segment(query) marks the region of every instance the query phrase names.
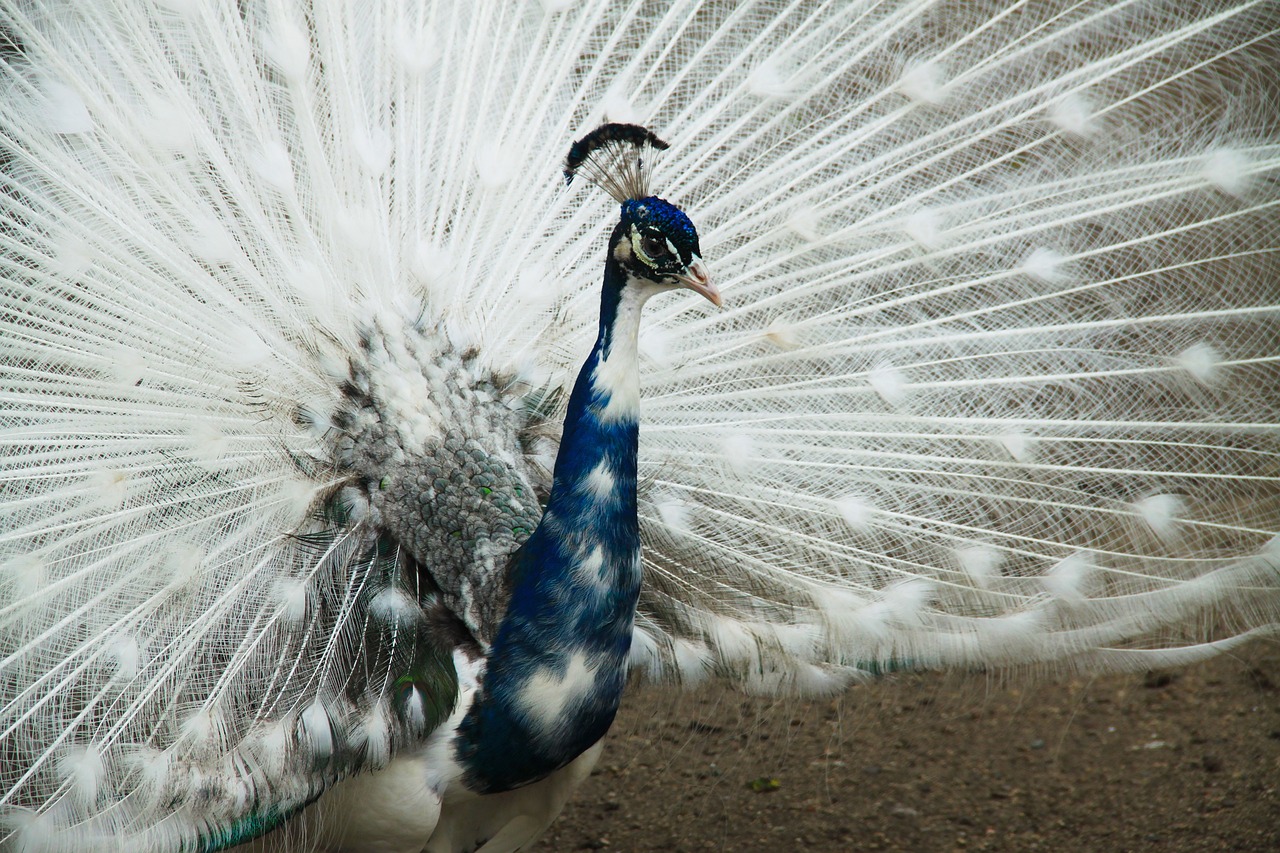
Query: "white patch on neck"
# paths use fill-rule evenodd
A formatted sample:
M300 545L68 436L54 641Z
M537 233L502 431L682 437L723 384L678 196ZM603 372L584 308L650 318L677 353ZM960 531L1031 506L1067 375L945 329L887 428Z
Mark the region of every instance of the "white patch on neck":
M638 419L640 392L638 368L638 339L640 318L644 303L652 296L665 289L655 283L629 278L622 292L612 330L611 344L607 356L602 358L592 376L593 385L600 394L607 395L607 402L595 412L599 420L606 423Z
M518 701L526 716L544 735L554 734L562 724L566 709L577 702L595 687L597 664L590 661L584 652L578 651L571 656L563 674L550 667L542 667L529 678L522 690Z
M607 590L610 585L607 579L601 576L601 570L605 563L603 549L598 545L594 545L588 553L577 562L574 568L574 572L582 583L591 587L598 593L602 593Z
M607 499L613 495L616 480L607 461L602 460L588 475L586 479L586 491L598 501Z

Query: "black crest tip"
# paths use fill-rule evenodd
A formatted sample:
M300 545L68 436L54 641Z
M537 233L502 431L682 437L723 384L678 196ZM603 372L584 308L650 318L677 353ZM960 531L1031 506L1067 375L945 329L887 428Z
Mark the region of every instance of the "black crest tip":
M590 181L608 192L619 202L647 195L645 163L641 154L646 147L664 151L669 145L646 127L633 124L609 123L600 126L572 144L565 161L564 174L567 186L580 171Z

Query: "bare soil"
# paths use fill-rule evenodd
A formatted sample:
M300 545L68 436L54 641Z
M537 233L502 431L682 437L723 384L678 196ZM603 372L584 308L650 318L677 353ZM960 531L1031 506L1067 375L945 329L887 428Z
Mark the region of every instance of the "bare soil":
M1238 656L1220 658L1187 670L1045 683L1000 684L980 676L901 675L857 688L835 701L763 701L716 687L692 694L635 690L627 699L598 767L536 849L540 851L615 850L633 851L1280 851L1280 645L1259 643Z

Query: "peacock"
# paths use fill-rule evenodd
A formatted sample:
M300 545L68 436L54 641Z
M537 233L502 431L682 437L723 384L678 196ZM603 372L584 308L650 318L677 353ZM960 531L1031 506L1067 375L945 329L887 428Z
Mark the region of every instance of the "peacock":
M630 681L694 687L715 678L767 695L825 696L898 670L1105 671L1184 665L1275 634L1280 623L1280 6L1272 0L1016 0L1009 2L886 0L402 0L0 0L0 850L516 851L534 842L591 769Z

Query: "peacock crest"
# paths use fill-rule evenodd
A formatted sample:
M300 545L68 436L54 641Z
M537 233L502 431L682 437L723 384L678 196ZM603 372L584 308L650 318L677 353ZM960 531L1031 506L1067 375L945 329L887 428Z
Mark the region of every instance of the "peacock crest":
M646 128L635 125L614 123L602 125L573 144L565 161L564 175L567 186L579 174L606 192L620 204L649 196L650 171L645 156L646 149L665 150L670 146Z

